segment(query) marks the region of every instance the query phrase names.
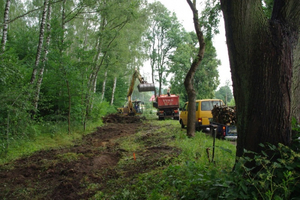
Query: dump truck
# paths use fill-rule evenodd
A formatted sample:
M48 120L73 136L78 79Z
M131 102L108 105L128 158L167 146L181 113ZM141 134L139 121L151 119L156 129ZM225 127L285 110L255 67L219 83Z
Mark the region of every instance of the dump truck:
M123 107L117 109L119 114L133 116L137 114L141 114L142 112L141 105L145 104L144 103L140 101L133 101L131 100L131 96L133 92L135 83L135 80L138 79L140 83L137 87L139 92L142 92L155 91L155 85L152 83L147 83L141 75L137 69L135 69L134 73L133 73L131 81L127 94L127 105Z
M179 96L174 94L169 94L169 93L166 95L161 95L156 98L156 102L153 102L153 107L157 108L157 113L159 120L163 120L166 118L172 118L175 120L179 120Z

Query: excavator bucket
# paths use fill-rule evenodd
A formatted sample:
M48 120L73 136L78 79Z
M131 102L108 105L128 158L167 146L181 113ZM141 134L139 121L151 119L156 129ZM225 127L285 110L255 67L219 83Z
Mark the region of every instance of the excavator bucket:
M139 91L140 92L155 91L155 85L152 83L141 83L137 86Z

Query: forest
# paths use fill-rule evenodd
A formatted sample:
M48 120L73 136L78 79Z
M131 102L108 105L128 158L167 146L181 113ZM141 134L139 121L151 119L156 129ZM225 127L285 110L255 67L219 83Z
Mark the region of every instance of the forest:
M300 0L246 0L240 1L218 0L208 0L203 3L187 0L194 15L195 32L187 32L174 14L158 1L152 3L142 0L7 0L0 2L0 103L0 198L5 199L21 198L54 199L297 199L299 195L299 131L300 96L299 83L299 29L297 24L300 19ZM218 98L236 107L238 137L236 142L213 140L210 134L199 132L188 134L195 123L190 119L186 130L175 120L157 121L150 97L165 94L167 89L171 87L171 93L180 95L180 105L192 99L187 87L186 80L193 66L196 66L191 82L195 99ZM146 110L143 115L119 119L116 110L126 104L128 90L135 70L141 71L149 62L148 73L140 74L156 86L155 91L141 94L135 89L131 98L144 101ZM218 32L219 17L224 18L232 79L233 95L229 84L220 87L218 69L220 65L212 39ZM118 118L108 120L107 115Z
M37 0L33 1L7 0L0 3L0 16L4 16L1 22L1 85L0 140L2 153L6 152L11 140L22 140L41 133L40 126L55 124L67 125L69 134L74 126L80 126L84 129L89 121L97 120L101 115L107 112L115 112L117 108L125 105L127 92L134 69L141 69L146 61L150 62L149 70L151 74L146 81L154 83L157 87L156 95L164 92L168 87L172 87L172 93L181 95L181 102L188 101L183 82L186 74L196 53L197 39L195 33L185 31L183 27L178 21L175 14L170 12L159 2L149 4L145 1L135 0L117 1L95 1ZM197 98L212 98L219 84L217 67L221 63L216 57L216 51L211 42L212 33L209 24L207 30L205 59L195 76L195 87L197 91ZM132 96L133 100L139 98L149 104L151 93L140 94L135 90ZM202 17L203 22L208 20Z

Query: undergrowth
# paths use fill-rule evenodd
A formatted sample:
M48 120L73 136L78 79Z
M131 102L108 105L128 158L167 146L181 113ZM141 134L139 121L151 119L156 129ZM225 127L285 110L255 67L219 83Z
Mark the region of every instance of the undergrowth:
M225 187L226 183L226 176L233 168L235 157L235 145L229 141L217 140L215 147L215 153L214 160L212 160L213 142L211 136L201 132L197 132L195 138L188 138L186 135L186 129L179 129L180 123L174 120L169 120L161 121L155 120L150 123L161 128L153 132L151 138L161 137L162 138L175 138L173 139L164 139L165 144L155 144L158 145L166 145L175 147L181 150L180 155L176 158L171 159L168 164L149 172L138 175L134 180L113 180L110 184L114 189L114 185L122 185L122 187L118 190L104 192L102 191L96 194L92 199L154 199L216 199L220 194L219 188ZM143 137L143 133L138 133L123 141L118 141L122 144L132 144L121 146L129 152L135 151L142 147L138 138ZM119 165L128 162L120 160ZM217 188L217 190L211 190L211 188ZM122 159L128 159L127 157Z
M227 141L217 140L215 147L215 157L213 161L211 155L212 147L212 138L198 131L195 138L188 138L185 134L186 130L179 131L175 128L178 122L166 122L156 121L155 125L163 125L166 123L171 125L167 132L164 126L159 130L164 134L170 134L175 133L176 140L169 143L168 145L174 145L182 150L181 154L175 159L162 169L162 168L146 173L138 175L130 184L124 184L122 188L113 192L113 194L98 193L93 197L96 199L144 199L152 200L157 199L167 200L176 199L205 199L209 200L218 199L258 199L269 200L273 199L278 200L299 199L300 193L300 164L299 143L298 136L294 138L292 147L288 147L281 144L277 146L266 144L261 146L265 148L268 153L267 155L264 150L260 154L244 151L252 156L245 156L239 159L235 163L235 146L231 143ZM246 167L249 162L255 163L255 167L251 168ZM293 128L299 133L299 124Z
M38 129L43 129L43 133L41 133L37 136L21 140L11 140L11 142L7 154L0 157L0 165L24 156L27 156L37 151L50 149L53 148L63 147L70 146L74 145L74 141L82 138L82 136L93 131L95 127L99 126L99 124L102 124L102 121L92 122L87 126L86 131L82 131L82 127L74 126L73 129L72 134L67 134L67 127L64 125L54 125L57 127L55 128L56 132L55 133L51 133L54 127L50 125L48 127L44 125Z

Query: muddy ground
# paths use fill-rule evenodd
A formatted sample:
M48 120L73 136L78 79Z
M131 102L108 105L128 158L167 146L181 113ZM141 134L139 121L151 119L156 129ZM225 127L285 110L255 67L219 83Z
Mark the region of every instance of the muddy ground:
M59 199L63 200L74 199L87 199L92 198L98 191L109 192L113 191L113 187L118 188L118 185L112 185L108 183L112 180L121 180L127 177L133 177L140 173L146 172L161 166L165 157L176 157L180 153L178 149L163 145L162 138L155 138L152 133L159 128L152 125L146 119L142 120L138 117L120 117L117 115L111 115L103 118L105 125L97 128L95 132L85 136L72 147L63 148L37 152L30 156L0 166L0 199ZM127 137L139 131L143 131L142 136L138 140L144 143L145 149L135 152L136 159L134 159L133 153L120 148L120 145L115 141L123 137ZM122 165L118 164L121 159L126 157L129 160ZM160 141L161 146L156 144L155 140Z

